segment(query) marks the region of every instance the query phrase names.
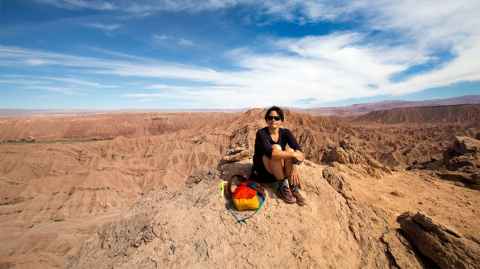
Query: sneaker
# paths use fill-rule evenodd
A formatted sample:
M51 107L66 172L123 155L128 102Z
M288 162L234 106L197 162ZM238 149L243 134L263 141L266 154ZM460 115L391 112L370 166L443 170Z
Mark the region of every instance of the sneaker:
M298 205L301 206L305 206L306 204L306 200L300 192L298 187L294 187L292 193L292 194L295 198Z
M293 195L288 185L286 186L282 184L283 185L280 185L278 190L279 196L282 200L289 204L292 204L296 202L296 198Z

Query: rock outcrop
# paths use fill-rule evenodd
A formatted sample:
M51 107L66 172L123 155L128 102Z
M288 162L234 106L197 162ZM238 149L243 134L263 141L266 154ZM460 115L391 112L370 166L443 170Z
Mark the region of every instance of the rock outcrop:
M399 231L389 231L383 235L381 239L387 246L387 250L391 257L392 262L390 267L406 268L410 269L415 268L424 268L426 267L425 263L421 259L412 246L404 237Z
M436 174L442 178L449 180L458 181L463 183L469 187L480 190L480 140L469 137L461 136L457 136L452 146L445 151L443 162L447 171L441 171Z
M466 238L456 231L439 223L422 213L418 213L414 214L410 212L406 212L398 217L398 221L404 234L413 245L424 255L429 258L437 265L441 268L480 268L480 243Z
M222 157L221 162L221 163L225 163L241 161L241 160L248 159L251 155L251 154L248 149L244 148L246 147L236 146L238 147L231 148L227 150L226 154Z
M456 136L452 145L443 152L443 159L433 159L429 161L419 163L415 162L406 170L419 169L434 171L437 176L443 179L458 182L456 183L470 188L480 190L480 140L465 136Z
M462 136L456 136L453 144L444 154L444 161L447 169L452 170L472 171L480 168L480 140L475 139L470 137Z
M346 140L342 140L338 146L329 147L323 157L322 161L328 163L337 162L341 164L354 165L364 171L368 174L373 176L380 177L382 172L390 173L390 169L386 167L363 151L354 143Z

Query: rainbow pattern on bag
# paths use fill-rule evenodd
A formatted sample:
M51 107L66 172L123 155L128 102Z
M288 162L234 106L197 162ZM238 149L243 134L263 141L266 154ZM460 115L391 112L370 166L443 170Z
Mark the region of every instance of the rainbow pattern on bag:
M257 182L251 181L241 182L235 189L232 196L233 203L236 209L240 211L249 210L256 210L260 209L265 201L265 195L262 190L261 186Z

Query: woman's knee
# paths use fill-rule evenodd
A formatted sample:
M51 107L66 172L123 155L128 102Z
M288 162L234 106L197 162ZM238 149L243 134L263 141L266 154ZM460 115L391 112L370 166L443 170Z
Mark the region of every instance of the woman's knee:
M282 147L280 146L282 145L277 144L273 144L272 147L272 149L277 150L283 151ZM285 149L286 152L294 152L294 150L293 149L288 147L288 148Z
M273 144L272 146L272 150L280 150L281 152L282 148L281 145L277 144Z

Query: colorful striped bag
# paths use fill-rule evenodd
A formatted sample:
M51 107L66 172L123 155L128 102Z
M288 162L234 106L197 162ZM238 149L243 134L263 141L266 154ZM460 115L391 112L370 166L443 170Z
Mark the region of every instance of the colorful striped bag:
M251 210L259 210L263 205L265 201L265 193L263 187L259 183L249 180L241 183L237 186L233 192L232 197L232 201L235 207L238 211Z

